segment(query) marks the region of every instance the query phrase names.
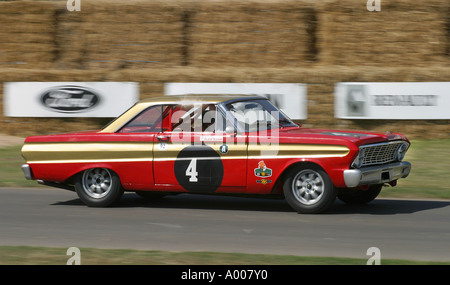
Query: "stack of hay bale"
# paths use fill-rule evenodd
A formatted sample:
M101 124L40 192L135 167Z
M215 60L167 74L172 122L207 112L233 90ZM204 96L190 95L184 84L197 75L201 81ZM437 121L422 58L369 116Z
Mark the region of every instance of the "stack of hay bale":
M55 33L54 5L50 2L0 2L0 68L10 67L17 68L47 68L51 66L54 60L56 51L54 39Z
M173 2L125 1L121 2L113 1L87 1L82 3L81 12L72 12L62 9L58 15L58 42L61 53L57 63L57 68L82 68L86 69L99 68L114 69L163 67L181 65L183 60L183 8Z
M345 0L331 0L322 2L317 6L320 11L319 22L318 39L321 63L331 65L364 66L370 65L375 66L426 66L433 64L450 63L449 59L448 50L450 32L449 25L449 2L441 0L419 1L400 0L396 1L381 1L380 12L368 12L365 1Z
M308 59L310 37L308 33L307 21L310 11L310 6L293 1L222 1L218 2L204 1L198 1L191 9L189 25L189 56L188 61L189 65L206 67L231 66L256 67L297 66L304 64Z
M450 3L446 0L413 1L409 0L381 1L381 12L368 12L366 0L245 0L81 0L81 11L67 11L66 0L40 1L0 1L0 82L29 81L139 81L141 99L162 95L166 82L217 82L306 83L308 92L308 119L301 123L314 127L381 130L392 129L419 137L439 136L449 137L448 120L421 121L405 124L401 121L383 120L374 121L354 120L341 120L334 117L334 84L338 82L409 82L448 81L450 72ZM94 118L8 118L3 115L3 83L0 87L0 116L3 132L24 134L54 132L101 127L106 120Z

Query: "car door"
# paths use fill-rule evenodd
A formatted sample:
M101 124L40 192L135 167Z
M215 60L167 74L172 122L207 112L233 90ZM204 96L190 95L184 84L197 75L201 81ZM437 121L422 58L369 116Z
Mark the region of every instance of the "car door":
M239 192L244 190L246 185L247 161L247 147L245 135L238 135L234 132L226 133L221 126L224 119L223 115L219 112L213 104L193 104L189 105L172 105L163 107L163 130L154 137L153 164L155 183L158 188L162 187L168 189L179 189L194 192Z
M154 185L153 166L153 142L156 134L160 133L162 129L162 105L155 105L147 108L129 121L114 134L114 139L111 143L116 145L116 152L122 151L127 158L116 166L119 171L121 181L124 187L129 190L147 190Z

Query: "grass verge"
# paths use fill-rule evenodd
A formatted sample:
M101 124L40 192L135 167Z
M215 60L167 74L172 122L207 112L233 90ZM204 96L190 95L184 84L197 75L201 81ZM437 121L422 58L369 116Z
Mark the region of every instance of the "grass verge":
M235 253L201 252L181 252L151 251L120 249L106 249L80 248L80 261L82 265L366 265L367 259L332 257L308 257L281 255L251 254ZM67 255L67 248L32 247L26 246L0 246L0 265L65 265L72 255ZM450 262L416 261L407 260L381 259L381 265L439 265L450 264Z
M404 160L411 162L412 168L410 175L404 179L400 179L397 186L392 188L385 188L381 193L380 197L415 198L446 199L450 199L450 184L448 180L450 161L450 139L441 139L437 140L416 140L411 142L411 146Z
M23 173L21 169L21 165L25 162L21 155L21 145L17 146L12 146L8 147L0 148L0 187L35 187L39 185L36 181L30 181L25 179Z

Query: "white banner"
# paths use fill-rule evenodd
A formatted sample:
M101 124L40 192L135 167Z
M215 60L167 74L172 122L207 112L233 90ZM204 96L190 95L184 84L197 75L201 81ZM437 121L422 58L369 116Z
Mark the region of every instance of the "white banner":
M380 119L431 120L450 119L450 82L414 82L410 83L388 82L381 83L363 82L344 82L336 84L335 89L335 117L345 119Z
M126 82L8 82L4 84L4 112L5 116L14 117L115 117L121 114L139 100L139 87L138 83Z
M292 119L299 120L303 120L307 118L307 106L306 95L307 89L305 84L289 83L165 83L165 95L205 94L243 94L258 95L266 97L285 114Z

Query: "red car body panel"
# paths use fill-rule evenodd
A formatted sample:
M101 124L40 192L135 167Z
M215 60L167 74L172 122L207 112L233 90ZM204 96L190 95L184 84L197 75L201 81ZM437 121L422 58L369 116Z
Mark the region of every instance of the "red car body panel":
M253 170L261 159L274 170L270 180L276 181L279 177L289 166L299 162L311 162L317 164L327 172L336 187L345 187L342 172L347 169L355 157L360 145L369 144L386 141L394 137L406 140L404 136L397 134L382 134L352 131L351 134L362 135L362 137L329 135L339 131L296 128L290 128L285 130L280 130L278 134L279 144L305 144L342 145L348 147L350 151L348 155L339 158L329 157L281 158L256 158L224 160L225 167L228 171L224 175L223 182L216 192L240 192L245 189L244 193L263 194L271 194L275 183L260 184L256 182ZM34 177L38 179L63 183L67 181L77 174L86 169L99 167L111 169L120 175L121 182L126 190L160 190L167 189L171 191L186 191L175 183L167 183L167 181L176 181L173 171L166 171L174 168L174 161L153 162L152 148L148 150L148 161L92 162L65 163L61 164L53 163L31 163ZM122 143L130 142L137 143L146 142L155 143L155 134L142 133L135 134L100 133L93 131L89 132L71 133L55 135L35 136L29 137L25 140L25 144L42 143L90 143L105 142ZM258 141L260 137L269 137L264 133L248 133L245 138L247 145L249 141ZM244 172L247 179L242 179ZM263 140L259 142L264 144L267 140ZM237 179L240 183L234 183ZM154 167L157 162L158 167Z

